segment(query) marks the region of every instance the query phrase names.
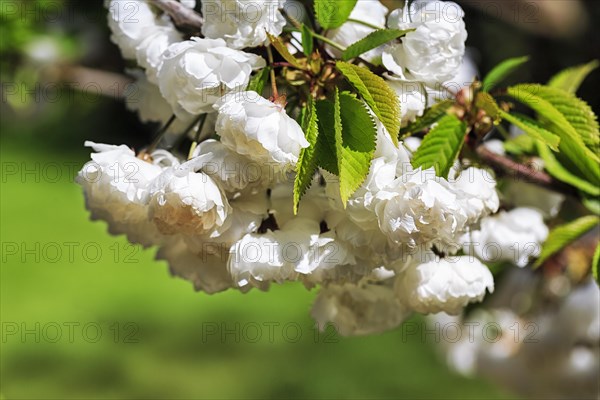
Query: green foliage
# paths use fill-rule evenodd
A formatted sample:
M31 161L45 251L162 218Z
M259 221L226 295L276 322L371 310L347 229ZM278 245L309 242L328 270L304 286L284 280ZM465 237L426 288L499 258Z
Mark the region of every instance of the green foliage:
M264 89L264 88L268 81L269 77L270 67L265 67L253 75L250 80L246 89L248 91L253 91L261 95Z
M482 90L486 92L492 89L509 75L530 59L526 56L522 57L508 59L502 62L492 69L483 80L483 88Z
M375 123L364 102L347 92L341 93L336 89L334 101L326 100L320 100L315 103L316 121L310 120L310 124L317 124L319 133L315 137L312 132L307 134L309 142L316 142L315 149L307 156L301 154L302 164L306 163L309 167L303 172L303 176L297 179L298 187L297 194L298 200L302 193L302 189L308 187L314 170L313 165L319 166L339 177L340 193L344 206L350 197L362 183L369 172L370 164L375 147L375 140L377 132ZM311 129L315 129L314 125Z
M394 90L386 83L384 79L376 75L368 69L345 62L337 61L336 66L359 93L387 130L391 136L394 143L398 145L398 135L400 128L400 102Z
M365 37L347 47L343 53L341 59L346 61L359 56L390 41L403 36L407 33L415 29L406 30L388 29L380 29L372 32Z
M547 259L578 238L593 228L599 223L600 219L598 216L593 215L582 217L569 223L557 227L552 230L543 246L541 254L534 264L534 268L541 266Z
M538 155L543 159L545 169L554 177L559 180L577 188L582 191L593 196L600 196L600 187L592 184L581 178L573 174L559 162L547 146L539 142L537 144Z
M308 56L313 52L314 46L314 39L311 31L306 25L302 24L301 29L301 38L303 49L304 54Z
M504 148L507 152L518 155L529 154L533 154L536 150L536 140L532 136L526 135L520 135L504 142Z
M425 111L424 115L416 119L416 120L400 130L401 137L409 136L412 134L420 132L428 128L444 116L446 115L448 109L454 104L454 100L443 100L429 108Z
M540 86L539 91L535 90L537 94L552 104L558 111L562 113L573 128L581 137L586 146L590 148L597 156L599 147L600 143L600 132L597 118L591 108L587 103L571 94L559 89L542 86Z
M303 111L302 127L310 146L301 150L297 165L297 172L294 184L294 213L297 213L299 201L311 184L317 165L317 156L316 147L319 134L317 113L314 101L310 100Z
M562 71L549 80L548 86L561 89L574 95L588 75L600 66L600 62L597 59L586 64L581 65L569 68Z
M424 138L420 146L414 154L412 161L412 165L416 168L421 167L425 169L429 168L433 166L438 176L446 178L463 145L466 136L467 126L465 122L460 120L455 115L447 115L440 119L438 123Z
M488 116L495 120L500 120L500 109L496 101L489 93L483 92L478 92L475 103L477 108L484 110Z
M317 141L317 162L320 167L335 175L339 175L337 156L335 133L335 115L334 103L328 100L318 100L315 105L318 119L318 127L319 133Z
M344 92L340 94L336 88L334 107L334 124L339 175L340 185L340 194L344 207L350 197L362 183L368 174L371 160L375 149L375 140L377 132L375 123L363 102L359 100L353 95Z
M287 47L279 37L274 36L268 32L266 32L268 38L271 44L288 63L299 69L306 69L295 56L291 54Z
M561 140L559 147L560 152L576 167L578 174L596 185L600 185L600 159L596 153L586 146L583 137L587 135L589 140L593 140L593 136L597 136L597 124L594 115L586 104L572 95L559 89L551 88L538 85L519 85L508 89L508 94L523 103L527 105L537 112L541 118L544 126L551 132L559 136Z
M357 0L315 0L314 3L316 18L320 25L325 29L332 29L341 26L349 17L356 4Z
M511 123L524 131L529 136L544 143L554 150L557 150L560 143L560 137L547 130L540 124L538 122L520 114L510 114L500 109L499 114L501 118Z
M596 215L600 215L600 198L596 196L590 196L592 197L584 196L582 200L582 204L590 211Z

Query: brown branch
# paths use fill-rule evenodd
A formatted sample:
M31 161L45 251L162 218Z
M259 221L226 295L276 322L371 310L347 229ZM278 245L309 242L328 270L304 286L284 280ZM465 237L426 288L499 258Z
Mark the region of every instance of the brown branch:
M42 75L41 80L45 83L54 84L58 81L76 90L88 93L95 96L102 96L111 97L115 99L123 99L127 96L129 85L135 84L134 80L128 76L116 73L75 65L58 65L54 66L50 66L42 70Z
M191 33L195 33L200 32L204 21L203 17L198 13L192 9L186 7L177 0L151 0L152 3L170 16L176 26L182 30Z
M477 154L493 168L497 173L506 175L507 174L518 180L522 180L553 191L579 198L578 191L571 186L558 181L544 172L519 163L505 156L494 153L483 146L479 146L476 150Z

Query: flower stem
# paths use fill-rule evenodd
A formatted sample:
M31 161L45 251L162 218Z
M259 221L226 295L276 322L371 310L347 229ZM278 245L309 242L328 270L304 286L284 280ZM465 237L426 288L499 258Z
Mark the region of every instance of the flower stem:
M150 153L155 150L158 145L161 141L164 135L175 120L177 116L173 115L172 115L168 121L156 134L154 139L145 152Z
M429 107L429 97L427 94L426 88L424 83L423 82L419 82L420 89L422 92L425 98L425 109L427 110Z
M270 45L268 46L267 47L267 52L269 64L271 66L270 71L270 77L273 97L276 99L279 97L276 83L276 79L274 67L274 60L271 45Z
M205 114L201 114L197 119L195 119L194 123L192 126L199 122L199 125L196 131L194 139L188 153L188 160L192 159L192 155L198 144L202 141L200 136L204 125L208 115L206 112Z
M358 20L358 19L349 18L348 17L347 22L351 22L355 23L360 24L373 29L378 30L384 29L384 28L367 22L365 21Z
M312 36L324 42L341 51L345 51L345 48L339 44L331 40L324 36L317 33L313 30L308 27L309 26L304 25L304 27L310 32ZM289 22L295 27L300 30L303 26L303 24L298 21L287 13L282 7L280 11ZM360 22L359 20L355 22ZM380 29L379 27L375 29Z
M205 114L201 114L197 120L198 123L199 121L199 125L196 132L195 139L193 139L197 142L200 142L201 137L200 136L206 120L208 115L206 112Z
M505 140L509 140L510 138L510 133L501 125L496 126L497 129Z
M347 49L346 48L324 36L316 33L317 32L311 31L311 34L316 38L322 41L339 50L343 52Z

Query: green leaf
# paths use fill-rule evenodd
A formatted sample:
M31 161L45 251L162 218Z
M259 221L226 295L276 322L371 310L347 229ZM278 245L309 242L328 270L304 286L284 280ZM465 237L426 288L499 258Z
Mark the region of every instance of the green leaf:
M414 168L422 167L424 170L433 166L438 176L446 178L463 145L466 135L467 127L466 123L460 120L455 115L447 115L440 119L438 123L424 138L420 146L415 153L411 162Z
M320 167L335 175L339 175L337 155L335 133L335 112L334 103L328 100L320 100L316 102L316 110L318 118L318 129L319 133L317 143L317 162Z
M600 142L600 130L596 115L588 104L574 95L563 90L543 86L539 86L539 91L536 89L536 93L552 104L558 111L562 113L574 129L582 138L585 144L597 155Z
M336 66L359 93L387 130L396 146L398 143L398 136L400 128L400 102L394 90L386 83L384 79L376 75L368 69L345 62L337 61Z
M483 80L483 86L482 90L487 92L494 88L498 84L519 67L528 61L529 61L529 57L525 56L526 57L521 57L508 59L502 62L492 69Z
M599 269L600 259L600 243L599 243L596 248L592 261L592 274L598 285L599 284L600 286L600 278L598 270Z
M317 165L317 155L316 148L319 134L318 125L318 119L314 101L310 99L304 111L304 117L302 123L302 127L310 146L301 150L297 165L297 171L294 186L294 214L296 214L300 200L310 186L312 182Z
M538 113L547 129L561 137L559 149L576 167L579 173L593 184L600 184L600 159L596 152L587 147L583 137L592 142L597 141L593 138L598 136L598 125L594 114L586 103L572 95L559 89L552 88L539 85L518 85L508 89L508 94L524 104L530 107Z
M540 255L534 264L534 268L541 266L547 259L578 238L595 227L599 223L600 219L598 216L593 215L582 217L569 223L557 227L552 230L545 242Z
M429 108L425 111L424 115L416 119L416 120L400 130L401 137L411 136L409 135L420 132L428 128L435 123L444 116L445 116L448 109L454 104L454 100L443 100Z
M596 197L588 197L584 196L582 200L582 204L590 211L596 215L600 215L600 198Z
M575 187L584 192L594 196L600 196L600 187L592 184L581 178L573 174L562 165L556 158L550 149L545 145L543 143L537 142L537 149L540 156L544 162L544 168L554 177L559 180Z
M499 114L501 118L509 122L524 131L527 135L546 144L556 151L558 150L560 142L560 137L554 134L546 129L536 121L519 114L510 114L502 110L500 110Z
M341 26L349 17L357 1L358 0L315 0L314 3L316 18L320 25L325 29L332 29Z
M377 133L376 125L364 103L349 93L340 93L336 87L334 107L336 148L339 174L341 199L345 207L349 198L362 184L369 172L370 164L375 148L375 140Z
M536 141L533 137L529 135L524 134L515 137L511 139L504 142L504 148L507 152L518 155L529 154L533 154L536 149Z
M314 47L314 43L313 36L311 31L306 25L302 24L301 29L301 38L303 49L304 54L308 56L313 52Z
M575 130L582 138L585 144L597 155L600 142L600 130L597 118L589 105L584 101L571 94L559 89L542 86L541 85L536 93L552 104L558 111L562 113Z
M268 32L265 32L271 44L286 61L295 67L302 70L306 69L304 65L293 55L290 52L287 47L280 38L273 35Z
M476 107L477 107L485 111L488 116L497 121L500 117L500 109L496 101L489 93L483 92L478 92L476 99Z
M413 31L414 29L407 30L387 29L380 29L372 32L365 37L347 47L343 53L341 59L346 61L359 56L390 41L405 35L409 32Z
M265 67L252 76L249 82L246 91L253 91L261 95L268 80L269 78L270 67Z
M569 68L562 71L549 80L548 86L560 89L570 93L575 94L583 82L589 74L600 66L598 59L585 64Z

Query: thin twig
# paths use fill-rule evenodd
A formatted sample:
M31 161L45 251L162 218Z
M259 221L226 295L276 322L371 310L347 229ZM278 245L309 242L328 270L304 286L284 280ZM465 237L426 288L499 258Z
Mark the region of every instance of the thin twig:
M177 27L185 31L194 32L200 32L205 19L198 13L192 9L186 7L177 0L151 0L152 3L170 16Z
M477 154L493 168L497 172L503 174L508 174L517 179L540 186L553 191L579 198L578 191L573 187L556 180L552 177L544 172L519 163L505 156L494 153L483 146L479 146L476 150Z
M295 67L291 64L287 62L275 62L271 65L275 68L280 67L284 67L293 68Z
M41 81L55 82L57 75L60 81L74 89L89 93L93 95L102 95L116 99L125 99L129 93L132 86L136 84L134 80L128 76L120 74L76 65L56 66L49 65L41 70Z
M303 24L287 13L287 12L284 7L280 8L279 9L279 10L284 17L284 18L288 19L288 20L296 29L301 30Z

